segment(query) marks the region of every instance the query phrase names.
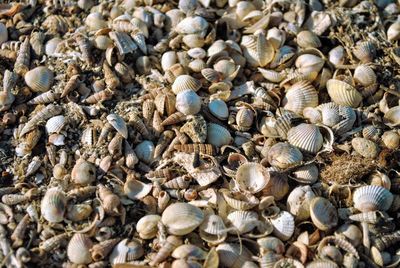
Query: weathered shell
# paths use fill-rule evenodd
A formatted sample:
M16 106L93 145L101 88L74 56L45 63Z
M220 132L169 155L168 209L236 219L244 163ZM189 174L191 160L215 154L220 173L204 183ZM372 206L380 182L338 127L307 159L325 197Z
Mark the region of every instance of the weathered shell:
M310 31L305 30L298 33L296 38L297 42L298 45L303 48L317 48L321 46L321 42L318 36L314 33Z
M230 213L229 213L227 217L227 219L232 227L240 234L246 233L252 231L258 224L258 215L256 212L252 211L234 211Z
M92 248L93 244L89 237L85 234L75 233L72 237L68 244L67 251L68 259L72 262L76 264L88 264L92 262L92 260L90 250Z
M328 93L331 98L335 103L343 106L358 107L362 100L362 96L354 87L347 83L343 81L335 79L331 79L327 81L326 88L327 86Z
M213 245L222 243L226 238L227 236L227 229L224 223L222 218L220 216L212 214L207 214L203 222L199 227L200 232L199 233L200 237L205 241Z
M176 99L176 109L180 112L186 115L193 115L198 113L201 109L201 101L198 95L192 90L186 90L178 93Z
M66 217L70 220L73 221L81 221L86 219L89 217L93 210L91 205L87 204L76 204L72 206L68 206Z
M399 38L400 40L400 22L397 22L397 21L390 25L387 31L387 37L390 42L397 41Z
M185 244L187 245L182 245L178 247L172 252L171 256L178 259L179 258L188 258L192 259L203 260L206 258L207 254L207 252L206 252L199 247L191 244Z
M71 172L71 179L74 183L83 185L87 185L90 184L95 181L96 177L96 168L94 165L87 161L83 159L79 159L76 163Z
M273 233L274 235L283 241L286 241L290 239L294 233L295 225L294 217L288 212L286 211L281 211L280 213L270 219L271 222L274 228Z
M210 113L216 117L221 120L225 120L228 118L229 114L228 108L226 104L223 100L219 99L214 99L209 102L208 107Z
M175 29L179 34L198 34L201 36L205 36L207 28L208 28L208 22L203 18L199 16L194 16L192 17L188 17L179 22Z
M1 45L7 41L8 39L8 32L6 26L2 23L0 23L0 45Z
M287 139L290 144L295 146L306 153L310 153L314 154L318 152L322 148L323 142L323 137L319 129L316 125L303 123L295 127L291 128L287 134Z
M150 163L153 161L154 157L154 153L155 147L153 143L151 141L145 140L137 145L134 150L136 154L137 157L142 161L149 164Z
M143 256L144 252L144 250L141 244L138 240L134 239L130 241L128 239L124 239L115 246L112 252L109 257L109 260L112 265L115 265L119 263L124 263L133 261Z
M252 253L246 248L244 246L242 247L238 244L227 243L223 243L218 245L216 249L218 253L221 264L225 267L239 268L244 266L247 262L251 262Z
M233 193L228 190L224 189L223 189L219 191L221 191L225 200L229 206L235 209L240 210L248 210L258 205L259 204L259 200L254 196L250 194L247 194L239 192Z
M214 123L209 123L207 126L207 142L217 147L221 147L221 146L230 144L232 142L232 138L230 133L226 128Z
M385 131L381 137L381 138L386 147L393 150L398 148L400 144L400 135L393 131Z
M299 167L291 174L294 176L290 177L300 183L307 184L311 184L315 183L318 179L319 175L319 171L317 166L313 163Z
M182 239L176 236L171 235L167 237L166 241L165 241L160 249L155 256L154 256L149 264L152 266L156 266L157 265L169 257L173 250L182 244Z
M322 68L325 62L325 60L319 57L312 54L303 54L296 59L295 65L298 69L298 71L302 74L308 75L312 79L311 80L315 79Z
M139 234L139 236L143 239L150 239L154 238L157 234L158 230L158 224L161 220L161 217L158 215L146 215L139 220L136 225L136 230Z
M354 55L363 63L372 62L376 54L376 49L374 44L370 41L361 41L363 42L359 42L353 50Z
M192 205L185 203L175 203L168 206L163 212L161 222L166 226L168 233L176 235L183 235L187 234L191 232L195 229L203 222L204 218L204 213L198 208Z
M275 167L282 168L282 169L287 168L294 166L298 164L302 161L303 157L302 153L295 147L294 146L287 143L278 143L274 145L273 145L268 152L267 159L270 164Z
M41 202L41 213L44 218L48 221L52 223L55 223L60 222L64 219L64 215L66 208L67 200L65 194L57 188L51 188L46 191L46 192Z
M315 226L319 229L323 231L325 231L329 230L334 227L338 224L338 215L337 210L327 199L320 197L316 197L311 200L310 207L310 212L311 218Z
M125 122L123 118L116 114L110 114L107 116L107 120L117 131L119 133L126 139L128 138L128 130Z
M393 127L398 126L400 123L400 106L395 106L386 111L383 118L383 119L386 125Z
M65 117L63 115L59 115L51 118L46 122L46 129L47 133L58 133L62 130L66 123Z
M189 75L181 75L177 77L172 85L172 90L177 96L177 94L186 90L191 90L195 92L199 90L201 87L201 82L195 78Z
M42 93L34 98L27 102L27 104L45 104L50 103L59 99L61 94L53 91L49 91Z
M24 77L26 83L33 92L45 92L49 90L53 82L54 78L53 72L48 69L47 67L43 66L39 66L27 72Z
M393 197L392 193L383 187L375 185L371 185L367 186L363 186L355 190L353 197L354 207L361 211L361 212L365 212L377 210L385 211L389 209L393 201Z
M354 81L364 86L369 86L375 84L377 80L376 74L372 68L366 65L358 65L354 72Z
M147 184L133 178L129 177L126 181L124 185L124 192L129 198L134 200L141 199L148 195L152 189L152 185L151 184Z
M364 157L369 158L375 158L378 154L380 150L378 145L374 142L370 140L368 140L364 138L357 137L353 139L351 143L355 151Z
M292 214L296 216L296 220L299 221L307 219L310 215L310 203L311 201L315 196L310 186L306 185L308 186L299 186L292 190L287 199L287 203L288 211Z
M270 178L269 172L261 164L255 163L245 163L239 167L236 173L235 180L239 187L243 191L247 191L251 193L256 193L262 190L267 184Z
M318 94L315 88L311 84L310 82L306 81L300 81L290 87L284 98L282 99L282 103L285 109L289 110L301 115L303 112L304 108L309 107L316 107L318 104Z

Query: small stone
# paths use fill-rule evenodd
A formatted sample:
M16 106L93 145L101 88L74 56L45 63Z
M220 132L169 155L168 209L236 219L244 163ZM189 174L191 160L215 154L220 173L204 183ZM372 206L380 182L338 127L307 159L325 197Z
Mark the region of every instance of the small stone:
M352 145L355 151L362 156L366 158L375 158L378 154L380 150L379 151L379 146L374 142L366 139L364 138L354 138L352 141Z

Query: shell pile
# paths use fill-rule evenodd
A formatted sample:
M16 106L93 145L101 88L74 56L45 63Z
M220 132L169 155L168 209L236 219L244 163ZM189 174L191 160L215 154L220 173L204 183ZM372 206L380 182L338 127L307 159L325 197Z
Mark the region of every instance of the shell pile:
M174 268L259 267L400 267L400 65L400 2L392 0L254 0L250 1L232 0L23 0L0 4L0 126L0 264L6 267L170 267Z

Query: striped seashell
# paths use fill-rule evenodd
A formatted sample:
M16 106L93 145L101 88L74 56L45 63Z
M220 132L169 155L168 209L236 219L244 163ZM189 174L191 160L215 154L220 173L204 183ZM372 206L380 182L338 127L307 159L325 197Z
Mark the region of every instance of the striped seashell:
M216 245L221 243L226 239L227 235L227 229L222 218L220 216L212 214L207 214L203 222L199 227L199 234L202 239L212 245Z
M332 127L332 129L335 133L340 135L347 132L351 130L355 122L357 117L355 111L350 107L339 106L339 114L341 118L341 121Z
M223 100L219 99L214 99L210 101L208 105L208 109L212 115L221 120L225 120L227 119L229 115L229 111L227 105Z
M327 126L332 127L334 126L341 121L341 120L339 112L339 106L336 104L332 102L328 103L325 103L318 106L317 109L320 110L322 118L322 123Z
M30 89L34 92L45 92L49 90L53 82L54 78L52 71L50 71L47 67L43 66L39 66L27 72L24 77L26 83Z
M345 237L354 247L358 247L362 242L363 234L362 236L362 231L357 226L353 224L346 223L342 225L335 231L335 234L341 235Z
M90 252L91 247L92 248L93 244L88 235L79 233L75 233L72 237L68 244L67 251L67 255L69 260L74 263L77 264L88 264L92 262L92 258Z
M222 80L222 75L217 71L211 68L204 68L201 72L202 76L208 81L212 83L216 83Z
M283 241L286 241L290 239L294 233L295 225L294 217L288 212L286 211L281 211L280 213L270 219L271 222L274 228L273 233L274 235Z
M226 128L214 123L209 123L207 126L207 142L217 147L221 147L221 146L230 144L233 140L231 135L229 131Z
M21 76L23 76L29 71L29 67L31 58L31 54L30 51L31 49L29 37L30 36L26 37L19 50L18 51L17 57L15 61L14 68L14 72Z
M138 259L143 256L144 252L143 246L142 245L139 240L133 238L130 242L128 239L124 239L115 246L112 251L109 257L109 261L112 265L116 265L120 263L125 263L133 261Z
M158 225L162 218L158 215L146 215L139 219L139 220L136 225L136 230L141 238L144 239L151 239L155 237L156 237L158 230Z
M385 251L381 251L376 248L377 247L372 246L371 249L370 253L371 257L375 264L376 264L380 267L387 267L392 261L392 257L390 253Z
M306 107L303 111L303 117L307 119L309 122L314 124L322 122L323 118L322 119L322 115L319 109L311 107Z
M172 236L168 236L166 240L161 247L157 253L152 259L149 264L151 266L156 266L163 261L169 257L173 250L182 244L182 239L176 236L170 235Z
M216 154L216 150L214 146L210 144L176 144L175 146L174 144L174 149L185 153L191 153L198 152L209 155L214 155Z
M53 91L49 91L42 93L34 98L27 102L27 104L31 105L40 104L45 104L53 102L59 99L60 97L60 93L57 93Z
M337 226L338 222L338 216L337 209L331 204L329 200L321 197L316 197L311 200L310 207L310 213L312 221L317 228L323 231L327 231L331 229L336 226Z
M200 89L202 85L200 81L197 79L189 75L179 75L175 80L172 85L172 90L175 95L186 90L191 90L195 92L199 90Z
M389 209L393 201L393 197L392 193L383 187L375 185L370 185L368 186L364 186L357 188L353 195L354 207L363 212L375 211L376 210L385 211Z
M258 205L259 204L259 200L254 196L250 194L238 192L235 193L230 191L226 189L222 189L220 190L227 204L231 207L237 210L249 210Z
M378 250L382 251L388 248L396 243L400 241L400 231L398 230L391 233L382 235L376 237L373 242L373 246L377 248Z
M369 86L375 84L377 80L377 77L374 71L370 66L366 65L360 65L355 69L353 77L355 82L360 84L363 86Z
M29 132L35 128L39 122L44 121L52 117L61 113L62 111L62 106L50 104L35 114L24 126L19 134L20 138L21 137Z
M177 94L176 101L176 109L180 112L186 115L193 115L198 113L201 109L201 100L199 96L197 95L195 91L191 90L184 90L186 91L181 91Z
M238 168L236 174L235 178L235 182L237 183L240 190L249 192L253 194L261 191L268 183L270 179L270 175L268 171L261 164L248 162L250 163L245 163Z
M51 188L46 191L46 192L41 202L41 213L44 218L48 221L52 223L55 223L60 222L64 219L64 215L66 208L67 201L64 193L57 188Z
M148 195L152 189L152 184L146 184L138 180L129 175L124 185L124 192L130 199L135 200L141 199Z
M191 178L188 176L181 176L177 177L164 183L163 186L170 189L184 189L188 188L191 182Z
M275 252L269 251L264 254L263 254L259 260L260 267L273 267L277 262L283 258L282 255L274 253Z
M319 171L317 166L313 163L312 163L300 167L295 170L290 177L300 183L307 184L314 184L318 179L319 175Z
M287 199L287 203L288 211L295 216L296 216L296 220L299 221L305 220L310 217L310 203L311 201L315 196L310 186L306 185L307 186L299 186L293 189L289 195Z
M78 73L74 75L70 77L72 78L70 78L62 91L61 96L61 98L63 98L78 87L80 82Z
M25 176L28 177L31 175L32 175L39 169L42 164L42 162L39 157L35 156L36 157L33 157L27 168Z
M201 59L196 59L192 61L191 61L188 66L190 70L196 73L199 73L206 68L207 68L207 64Z
M47 133L58 133L62 130L66 123L66 120L64 116L63 115L60 115L52 117L46 122L46 125L45 125Z
M217 253L218 251L219 260L222 266L225 267L238 268L245 267L246 264L251 262L253 254L245 247L238 244L228 243L221 243L223 244L219 244L216 248ZM247 266L250 267L255 267L253 266ZM255 265L254 262L253 265Z
M282 72L278 72L273 70L264 69L259 67L258 70L262 75L263 77L269 81L274 83L278 83L282 81L285 77L285 76Z
M109 89L105 89L95 93L84 100L84 103L91 104L101 103L104 101L111 99L114 93L110 90Z
M192 205L185 203L178 203L180 202L169 205L163 212L161 220L167 229L168 233L176 235L185 235L191 232L199 226L204 220L204 213L198 208Z
M78 159L71 172L71 181L76 184L84 185L88 185L95 181L96 177L96 167L91 163L81 158L79 159Z
M294 48L290 47L291 46L284 45L276 52L273 60L270 64L269 67L273 69L275 69L275 68L279 71L291 64L293 60L296 53L295 52Z
M296 39L298 45L303 48L317 48L321 46L321 42L319 38L316 34L311 31L305 30L306 31L302 31L297 34Z
M93 261L97 262L102 260L106 258L108 255L113 249L116 244L118 244L121 239L119 238L113 238L115 239L111 239L103 241L93 246L90 250Z
M282 101L284 109L289 110L301 115L303 112L304 108L309 107L316 107L318 104L318 94L315 88L311 84L310 82L306 81L300 81L290 87Z
M328 80L326 85L328 92L329 95L334 102L339 105L345 106L349 106L354 108L358 107L362 100L362 96L354 87L347 83L343 81L335 79L331 79L329 80Z
M343 237L331 236L325 236L320 242L317 249L318 253L322 251L320 250L328 244L334 244L341 249L349 253L354 255L357 259L359 259L359 255L357 249L348 241L344 238Z
M127 126L123 118L117 114L109 114L106 118L107 120L115 129L120 134L126 139L128 138L128 131Z
M362 133L364 138L375 141L379 140L380 136L381 133L379 129L372 125L368 125L363 128Z
M262 191L263 196L273 196L275 200L279 201L285 197L289 190L289 185L287 179L287 175L283 173L272 171L274 170L268 170L270 173L270 178L267 185L266 185Z
M294 126L294 124L300 121L301 121L301 117L296 114L296 113L289 111L285 111L283 115L282 115L276 120L275 127L276 128L278 133L281 137L281 138L286 139L288 131Z
M303 161L303 156L301 152L294 146L290 144L281 142L272 146L269 151L267 157L268 162L274 167L282 168L283 169L291 167L301 163L302 159Z
M247 233L251 231L257 226L259 221L257 212L252 211L234 211L230 213L229 213L227 217L227 219L230 225L234 230L233 230L229 232L235 233L236 231L240 234L242 234Z
M1 201L6 205L10 206L15 205L29 201L30 198L28 196L20 194L5 194L4 196L3 194Z
M82 133L81 138L80 140L82 144L91 146L95 145L96 142L95 141L97 134L94 128L92 127L88 127L84 129Z
M203 250L199 247L194 245L189 244L185 244L178 247L172 252L171 256L174 258L187 258L199 260L203 260L206 259L207 255L207 252Z
M236 115L236 122L238 126L239 129L243 131L248 131L246 130L250 129L253 124L254 118L255 118L255 114L253 110L248 108L239 108L239 110Z
M364 41L357 43L353 50L353 54L363 63L365 63L372 62L374 59L376 55L376 49L374 44L370 41Z
M154 112L156 108L155 104L153 100L148 99L144 101L142 105L142 114L144 119L146 119L143 121L151 122Z
M145 163L149 164L150 163L154 160L154 152L155 148L154 144L150 141L149 140L145 140L137 145L134 150L138 158Z
M154 100L154 103L158 111L162 114L172 115L176 110L175 106L176 104L176 98L174 94L167 92L169 93L161 93L156 96Z
M267 40L269 40L272 44L275 50L277 50L285 43L286 39L286 32L277 28L278 27L274 27L274 28L269 29L267 33ZM264 16L263 14L262 16Z
M291 145L295 146L304 152L314 154L318 152L322 148L323 142L323 137L319 130L319 129L316 125L303 123L295 127L291 128L287 134L288 141Z
M382 223L384 220L389 218L387 214L380 211L368 211L370 212L365 212L352 215L349 216L349 219L353 221L360 222L365 222L371 224L373 224Z

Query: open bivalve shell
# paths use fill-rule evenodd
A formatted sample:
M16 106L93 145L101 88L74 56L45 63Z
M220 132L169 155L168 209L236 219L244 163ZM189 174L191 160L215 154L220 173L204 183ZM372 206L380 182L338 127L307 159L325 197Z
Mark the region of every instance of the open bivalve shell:
M124 185L124 192L129 198L134 200L141 199L148 195L152 189L152 184L147 184L140 181L132 177L128 177Z
M239 192L232 192L226 189L221 189L222 194L225 200L229 206L235 209L240 210L247 210L251 209L259 204L259 200L254 196L253 195Z
M295 227L295 223L294 218L289 212L285 211L281 211L280 213L275 216L273 216L270 220L274 228L273 233L274 235L283 241L286 241L290 239L294 233Z
M202 210L190 204L184 203L175 203L168 206L164 211L161 219L162 223L166 226L168 233L175 235L185 235L191 232L197 228L204 220L204 214Z
M230 233L235 233L236 231L240 234L247 233L251 231L256 227L259 225L259 221L257 212L251 211L235 211L228 214L227 219L232 227L236 230L234 231L230 231Z
M236 173L235 181L237 184L240 190L252 193L253 194L261 191L267 184L270 178L270 175L266 168L260 164L254 163L248 162L250 163L245 163L239 167Z
M338 213L336 208L331 204L329 200L321 197L316 197L311 200L310 207L310 213L312 221L317 228L323 231L327 231L331 229L336 226L337 226L338 222Z
M318 93L314 87L310 82L306 81L300 81L290 87L287 92L285 96L282 100L283 108L296 113L302 115L304 108L309 107L316 107L318 104Z
M349 106L354 108L358 107L362 100L362 96L360 92L358 92L356 88L345 82L337 79L331 79L327 82L326 86L328 93L332 100L334 102L339 105L345 106Z
M292 190L287 199L287 206L290 213L296 216L296 220L299 221L305 220L305 219L309 218L310 214L310 204L311 200L315 197L315 195L310 186L306 185L307 186L299 186Z
M141 243L140 243L138 239L134 239L130 241L128 239L124 239L115 246L109 257L109 262L113 265L120 263L124 263L133 261L143 256L144 252L144 250Z
M390 207L393 201L393 194L385 188L381 186L375 185L371 185L367 186L363 186L355 190L353 197L354 207L362 212L366 212L378 210L383 211L387 211Z
M291 128L287 134L288 142L298 148L302 151L308 153L314 154L318 152L322 148L323 142L323 137L319 129L316 125L312 124L307 124L303 123L295 127Z
M202 239L207 242L213 245L219 244L223 242L226 238L228 234L228 231L225 225L223 220L220 216L212 214L207 214L203 222L199 227L199 234Z
M246 263L251 262L253 254L245 247L238 244L228 243L222 243L217 246L216 250L217 250L220 262L224 267L239 268L245 267ZM255 267L253 266L248 266L251 267Z
M92 258L91 256L90 249L92 248L93 244L88 235L84 234L83 234L78 233L74 234L69 242L67 249L67 254L70 261L76 264L88 264L92 262Z

